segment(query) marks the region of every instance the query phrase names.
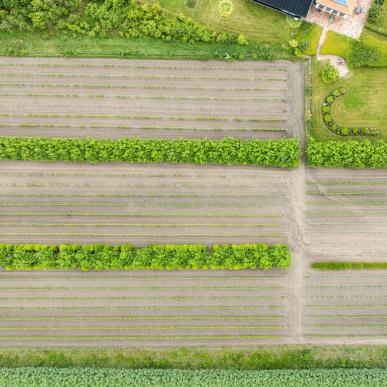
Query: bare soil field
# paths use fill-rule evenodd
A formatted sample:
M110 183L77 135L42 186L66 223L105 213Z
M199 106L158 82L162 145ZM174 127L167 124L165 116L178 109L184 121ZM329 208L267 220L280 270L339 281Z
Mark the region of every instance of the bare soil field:
M305 191L304 262L303 319L303 332L304 340L319 343L387 343L387 270L316 271L308 268L312 261L367 261L371 262L386 261L387 255L387 171L365 170L360 171L344 170L313 169L307 171Z
M217 62L132 60L33 58L14 58L0 57L0 136L84 137L109 138L143 137L154 138L220 138L231 136L242 138L278 138L291 136L301 129L303 113L303 62Z
M287 317L288 301L288 275L283 272L258 273L251 271L225 272L221 271L211 272L190 271L174 272L133 271L129 272L56 272L50 274L39 272L0 272L1 289L0 294L0 346L115 346L175 346L202 345L211 346L234 345L249 345L285 342L289 331Z
M86 165L51 163L17 162L1 162L0 167L0 241L14 243L127 243L142 245L153 243L254 243L258 242L279 243L287 241L289 214L289 171L233 167L203 166L136 165L121 164Z
M104 346L207 345L211 346L292 343L387 343L387 337L387 281L387 270L331 272L312 270L309 265L316 260L385 261L387 254L386 238L387 206L386 201L387 171L309 170L304 167L291 171L242 167L173 165L91 164L50 163L3 161L0 165L0 241L12 243L132 243L138 245L157 243L288 243L292 252L292 267L285 271L183 272L0 272L0 343L9 346L100 345Z

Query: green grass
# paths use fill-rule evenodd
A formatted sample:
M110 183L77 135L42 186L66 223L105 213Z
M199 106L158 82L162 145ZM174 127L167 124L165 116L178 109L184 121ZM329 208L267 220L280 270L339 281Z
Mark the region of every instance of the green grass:
M315 262L310 266L314 269L323 270L368 270L387 269L387 262L329 262Z
M381 139L387 140L387 88L384 86L387 79L387 68L366 68L353 70L345 78L334 83L326 85L322 82L320 74L323 64L322 62L313 61L313 74L312 79L313 85L312 108L312 116L313 128L310 133L315 138L320 141L335 140L364 139L364 137L345 137L334 134L326 128L322 120L321 105L326 95L337 86L344 86L347 90L347 94L337 99L332 106L332 111L334 119L339 125L350 127L362 126L365 127L378 127L381 131L381 135L367 138L372 140Z
M351 49L351 43L353 40L352 38L342 35L332 31L329 31L323 45L321 50L321 54L326 55L336 55L347 59ZM363 40L366 44L377 47L380 51L380 58L376 66L377 67L387 67L387 39L381 35L365 28L362 35Z
M79 349L63 348L43 349L39 348L31 349L8 349L4 347L0 349L0 367L42 366L55 367L92 367L127 368L131 369L142 368L152 368L165 369L169 368L188 369L243 369L247 370L280 369L350 368L387 368L387 346L279 346L272 347L255 347L248 349L237 349L233 348L221 349L194 348L162 349L128 348L117 349L91 348Z
M109 38L71 37L59 34L35 33L10 33L0 32L0 55L43 57L59 57L63 56L86 57L105 57L159 59L196 59L200 60L215 59L223 59L228 55L238 58L241 54L247 57L257 53L257 45L242 46L234 44L214 43L201 43L189 44L178 41L166 42L162 40L147 37L131 39L116 37ZM276 51L278 55L284 58L288 56L287 51L276 47Z
M190 17L200 23L206 25L215 30L224 32L242 34L252 41L263 42L282 45L288 48L288 41L294 37L298 40L306 39L310 41L310 47L304 52L308 55L315 55L318 42L321 32L321 28L316 25L312 25L304 21L302 25L299 29L292 30L286 21L286 17L282 14L248 0L233 0L235 8L233 14L228 18L223 18L218 11L218 1L214 0L198 0L194 8L190 8L186 6L186 2L182 0L160 0L161 6L166 10L175 14L183 14Z
M199 23L206 25L212 29L224 32L232 32L244 35L249 38L257 41L282 44L291 39L291 30L287 23L284 15L262 6L254 3L248 0L233 0L235 8L233 13L230 18L225 18L220 15L218 11L218 1L214 0L197 0L195 8L186 7L186 0L160 0L161 6L166 10L172 13L177 14L181 13L192 18Z

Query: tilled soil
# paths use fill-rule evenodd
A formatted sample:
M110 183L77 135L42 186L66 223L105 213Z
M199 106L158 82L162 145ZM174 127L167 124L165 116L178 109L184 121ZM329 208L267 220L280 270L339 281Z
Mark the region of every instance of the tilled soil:
M242 138L278 138L292 135L295 123L302 119L303 111L302 89L303 63L280 61L271 63L267 62L231 63L220 62L119 60L108 63L102 59L12 58L1 57L0 62L0 135L68 137L123 138L129 137L188 138L220 138L231 136ZM294 104L294 97L298 103Z

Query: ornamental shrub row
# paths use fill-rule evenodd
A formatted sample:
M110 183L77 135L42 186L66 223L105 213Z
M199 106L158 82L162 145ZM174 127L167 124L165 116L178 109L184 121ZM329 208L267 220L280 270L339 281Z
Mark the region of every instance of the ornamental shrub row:
M131 245L65 245L0 244L0 267L9 270L33 270L52 269L71 270L75 269L86 270L126 270L147 269L160 270L164 269L171 270L195 269L210 270L227 269L225 270L287 268L290 264L290 252L286 245L247 244L235 245L215 245L211 247L200 245L152 245L145 247L135 247Z
M196 139L123 139L118 140L98 139L32 138L0 137L0 159L19 160L39 160L56 161L95 162L167 163L223 164L232 165L247 165L268 166L288 168L294 168L298 166L300 161L300 147L297 139L264 140L241 140L233 138L227 138L220 140Z
M372 136L379 134L379 130L375 128L363 128L359 127L355 128L341 127L337 125L333 119L331 112L331 105L337 98L346 94L346 90L344 87L340 87L333 90L325 99L322 105L322 112L323 120L325 124L328 129L336 134L343 136L363 136L367 135Z
M306 153L307 153L307 161L310 166L315 167L332 167L355 168L387 168L387 144L382 140L372 142L368 140L361 141L337 141L319 142L312 138L308 142Z

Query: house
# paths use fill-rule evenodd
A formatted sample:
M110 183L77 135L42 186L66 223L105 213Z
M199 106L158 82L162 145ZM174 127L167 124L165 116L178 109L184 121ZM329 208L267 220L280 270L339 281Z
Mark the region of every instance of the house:
M314 0L252 0L255 2L284 13L298 18L305 18L313 1Z
M336 16L339 16L345 18L353 14L356 7L355 0L315 0L314 6L318 9Z
M353 14L356 7L355 4L355 0L252 0L255 2L297 18L305 18L309 10L312 5L321 11L327 12L333 15L345 18Z

